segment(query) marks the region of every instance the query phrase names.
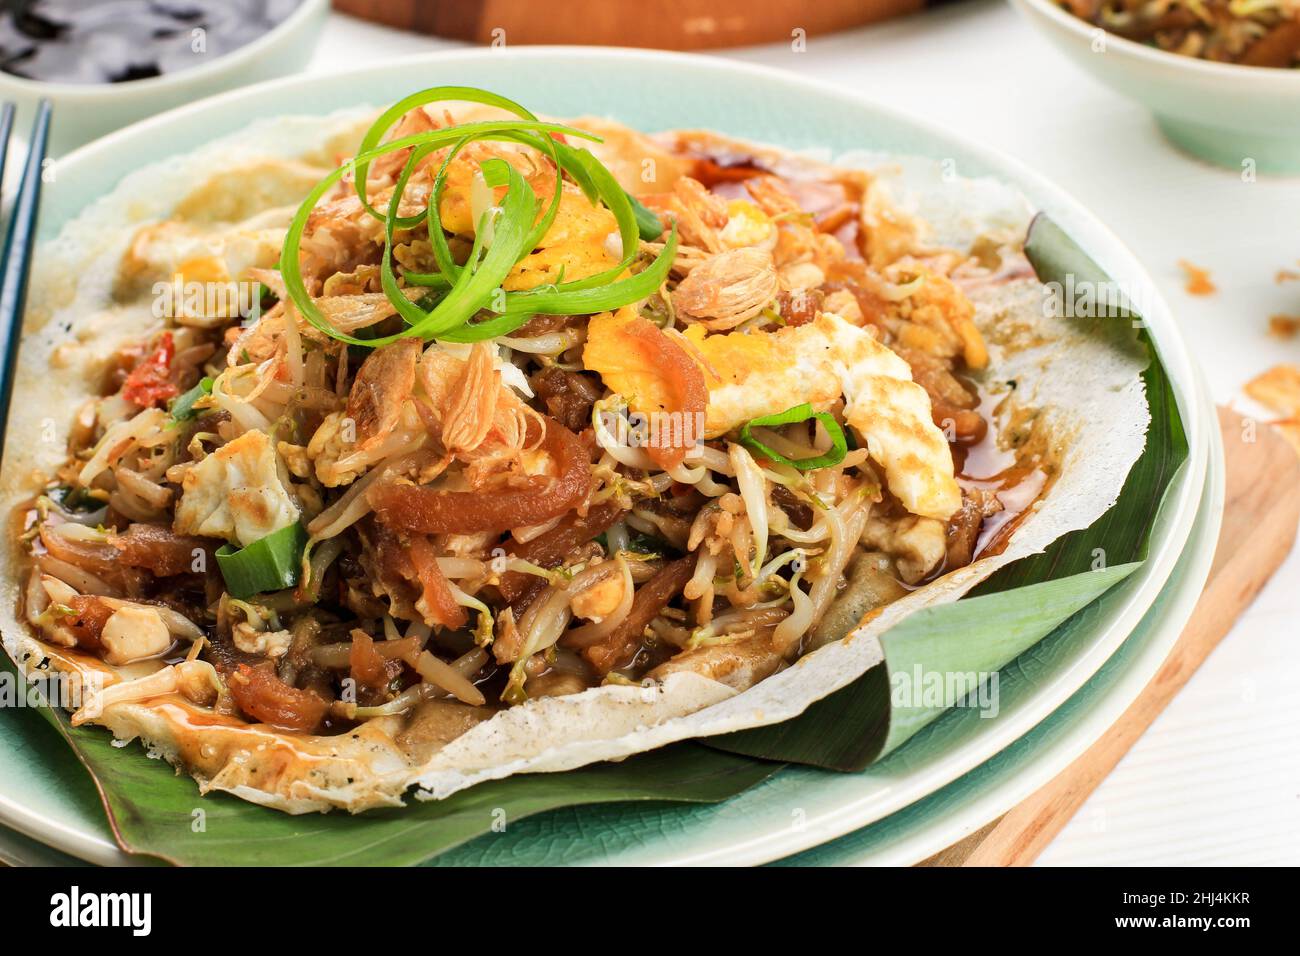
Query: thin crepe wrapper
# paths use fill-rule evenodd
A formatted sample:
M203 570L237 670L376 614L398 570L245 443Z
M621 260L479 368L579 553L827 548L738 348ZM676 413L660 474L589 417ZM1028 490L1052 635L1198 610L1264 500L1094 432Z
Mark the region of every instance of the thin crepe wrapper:
M250 804L220 795L197 801L191 782L171 775L160 761L125 760L106 733L93 728L70 729L63 714L50 717L63 729L105 793L105 802L123 843L133 850L155 853L178 862L238 862L256 854L280 853L288 836L310 834L328 843L314 860L408 862L432 856L465 838L464 832L449 828L442 816L456 812L456 798L396 812L398 816L419 814L423 824L412 824L411 834L418 837L418 848L394 845L379 850L351 849L351 823L322 823L319 817L299 824ZM720 692L713 683L686 675L676 684L688 684L696 702L718 694L722 706L732 705L732 714L718 714L718 707L705 707L694 727L682 717L646 730L638 725L638 688L608 688L560 701L569 712L561 723L609 728L620 721L608 719L621 709L629 712L623 726L634 725L605 748L603 742L568 738L509 763L439 777L436 767L429 779L429 795L447 796L468 786L521 770L557 769L601 759L604 748L611 757L659 746L678 738L712 732L711 727L734 730L736 697ZM592 789L587 775L603 769L596 767L581 772L549 777L521 777L489 786L508 794L542 779L563 796L553 796L547 806L581 804ZM224 829L247 825L236 840L191 841L187 827L194 810L203 808L210 822L219 806ZM674 765L657 764L652 773L672 780L671 794L655 791L660 796L716 798L729 787L693 786L691 777L681 777ZM775 765L762 762L741 773L737 763L714 763L706 777L729 776L732 793L774 771ZM690 746L669 748L653 756L675 761L682 752L697 761L738 759ZM740 714L741 724L780 720L780 714L758 710ZM526 708L512 713L528 716L526 730L545 733L549 728ZM950 601L982 574L970 574L967 582L940 595ZM623 795L612 800L638 797L636 779ZM388 816L389 810L368 813L362 822ZM476 833L489 831L492 821L478 820ZM619 766L632 768L647 758L633 758ZM267 842L257 847L256 833L267 833ZM797 712L816 699L816 695L797 704ZM128 338L135 329L113 330ZM349 818L336 814L324 819L345 821ZM1103 512L1107 504L1103 497L1096 505ZM469 795L489 791L480 786ZM640 789L643 798L652 784Z
M511 779L452 799L352 817L344 813L292 817L220 792L199 798L194 781L160 759L147 759L96 725L73 727L66 711L44 705L0 710L7 731L36 753L49 753L55 731L70 750L49 755L67 798L101 807L122 849L181 865L258 865L272 861L293 865L412 865L524 816L558 807L615 801L718 802L746 789L779 771L780 764L718 754L692 742L615 764L594 766L570 775ZM309 149L325 163L348 150L369 122L369 111L349 110L329 118L301 117L257 122L244 132L157 167L142 169L84 213L78 230L65 230L43 245L25 323L18 394L42 396L15 413L7 434L0 502L6 515L41 489L34 475L51 473L63 460L62 432L87 390L56 358L62 344L79 336L86 363L109 355L119 343L135 341L155 320L144 311L128 308L94 316L113 300L117 263L139 225L165 216L211 176L260 169L266 159L296 158ZM11 534L0 570L0 611L5 653L0 654L0 674L14 677L20 694L30 690L10 657L30 628L17 616L22 580L8 570L18 566L17 538ZM327 170L295 169L263 183L264 189L300 194ZM238 208L243 190L235 181L215 198ZM58 440L42 441L47 422L55 422ZM240 209L230 215L240 219L256 210Z

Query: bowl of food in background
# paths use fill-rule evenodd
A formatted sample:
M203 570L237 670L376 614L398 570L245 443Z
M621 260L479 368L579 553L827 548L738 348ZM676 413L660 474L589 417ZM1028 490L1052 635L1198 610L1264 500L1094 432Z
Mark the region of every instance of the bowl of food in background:
M66 0L18 0L0 8L0 98L18 105L17 130L25 131L42 97L55 105L49 152L56 156L139 119L236 87L293 73L307 63L330 7L327 0Z
M1011 0L1014 6L1074 62L1104 83L1148 107L1168 140L1187 152L1225 167L1270 173L1300 173L1300 0Z

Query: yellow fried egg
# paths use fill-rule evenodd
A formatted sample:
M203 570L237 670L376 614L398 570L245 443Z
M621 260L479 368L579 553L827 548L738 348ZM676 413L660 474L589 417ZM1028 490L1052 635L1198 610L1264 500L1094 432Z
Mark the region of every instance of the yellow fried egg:
M832 313L821 313L810 323L775 331L705 335L701 326L692 326L686 334L703 360L710 392L705 435L715 438L757 417L774 414L805 402L823 411L842 395L845 400L845 419L865 441L869 456L883 467L888 487L910 513L946 520L960 507L960 491L955 481L952 457L944 434L932 421L930 398L921 386L913 382L908 364L867 332Z
M646 363L642 351L629 348L626 339L618 333L623 326L638 316L632 307L624 307L614 312L603 312L590 317L582 361L586 368L599 372L606 387L624 398L633 412L650 413L672 410L673 405L673 391L660 368Z
M529 289L543 284L582 279L614 267L619 263L617 224L612 213L603 206L594 206L575 186L565 183L556 217L535 251L518 262L502 285L508 291ZM550 194L538 194L544 203L543 212L550 202Z
M861 437L871 458L883 468L888 487L911 514L946 520L959 508L961 499L945 434L932 422L930 399L922 387L911 380L911 370L905 361L860 328L831 313L821 313L811 323L770 332L738 332L710 335L699 324L685 332L686 343L704 370L708 394L705 434L711 438L727 434L758 417L775 414L805 402L822 411L844 397L846 420ZM635 314L624 310L592 317L583 364L600 374L607 387L623 395L635 411L652 411L666 406L671 393L658 368L646 366L636 353L622 346L616 331Z
M171 220L145 226L137 233L121 264L119 288L128 293L150 292L157 296L161 290L154 285L165 284L170 295L171 316L183 324L207 326L225 322L245 308L251 292L237 284L247 282L249 269L273 267L278 262L291 209L235 224L200 224Z

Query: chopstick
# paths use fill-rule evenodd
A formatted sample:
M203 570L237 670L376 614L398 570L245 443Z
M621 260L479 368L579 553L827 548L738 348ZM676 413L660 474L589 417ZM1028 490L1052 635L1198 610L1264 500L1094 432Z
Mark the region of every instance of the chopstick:
M2 182L8 150L7 149L12 129L15 112L14 103L6 102L0 115L0 182Z
M35 238L43 173L52 110L49 100L41 100L33 126L28 155L8 226L0 271L0 461L3 455L3 444L7 427L24 314L31 256ZM7 103L0 114L0 182L3 181L4 162L14 118L14 106Z

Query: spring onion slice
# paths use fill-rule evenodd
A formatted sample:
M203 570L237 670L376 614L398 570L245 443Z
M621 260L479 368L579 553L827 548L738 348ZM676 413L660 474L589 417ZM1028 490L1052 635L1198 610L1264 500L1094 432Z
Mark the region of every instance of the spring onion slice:
M658 216L646 207L632 195L628 192L627 197L635 215L640 237L644 241L653 241L659 238L663 231L663 226Z
M829 412L816 412L810 404L804 403L778 413L753 419L742 427L739 438L740 443L752 451L772 461L805 471L838 465L847 454L847 442L843 429ZM751 427L777 427L809 421L816 420L822 424L832 441L832 448L822 455L798 459L791 459L773 450L751 435Z
M448 275L440 272L432 273L413 273L408 271L403 273L403 277L409 285L413 285L438 289L449 289L453 281Z
M531 319L534 313L505 314L477 322L470 322L438 336L439 341L457 343L469 343L488 340L509 334L519 329Z
M506 310L495 317L477 322L469 322L437 337L442 341L464 343L488 340L516 331L535 315L579 315L613 310L644 299L660 288L672 264L677 244L675 226L662 254L643 271L637 275L599 287L578 289L563 286L548 286L524 292L506 294Z
M678 240L674 226L664 250L648 267L639 274L604 285L574 289L563 285L538 291L507 293L505 315L521 312L552 315L587 314L612 310L641 300L655 293L666 279L674 258Z
M464 269L447 294L427 315L414 306L421 317L413 323L408 333L425 338L432 338L464 324L492 298L519 259L527 252L537 208L537 201L533 190L519 172L504 160L492 159L484 162L483 166L508 177L508 190L493 228L493 242L475 270ZM404 298L391 270L381 267L381 279L388 297ZM480 249L485 222L480 222L475 236L475 248L471 253L471 263ZM487 210L483 218L494 215L493 210Z
M584 279L575 288L602 284L619 276L630 266L637 253L638 220L629 194L620 187L610 172L588 151L558 142L548 135L538 135L526 130L493 134L492 139L515 142L547 154L558 168L570 176L591 203L603 202L615 217L624 254L616 266ZM439 211L448 166L457 153L471 140L486 137L474 136L459 142L446 156L436 177L428 210L429 238L440 272L454 276L460 269L451 259L450 251L441 227ZM557 177L552 201L545 216L536 225L527 248L532 249L540 243L558 213L562 187L561 177ZM498 175L487 185L495 187L504 183Z
M407 301L398 284L392 261L392 253L395 231L399 228L410 228L413 224L398 215L401 199L410 177L422 159L433 151L433 147L425 146L412 151L396 181L385 219L385 240L381 264L381 287L408 325L415 325L425 320L429 314L414 303ZM470 257L468 272L472 272L477 263L480 244L477 237ZM453 288L463 273L458 269L449 273ZM430 204L430 211L437 203L437 193L436 188ZM436 234L445 241L439 228ZM430 235L434 235L434 228L430 224ZM414 217L417 223L424 215ZM462 138L459 145L465 143L468 139Z
M456 154L472 139L490 138L495 140L515 142L547 154L558 168L568 175L592 204L603 202L615 217L624 254L618 265L564 287L581 288L603 284L621 276L636 258L640 224L631 197L596 157L588 151L555 140L549 135L540 135L529 130L522 129L485 136L469 137L450 151L436 177L427 216L429 220L429 238L440 272L454 276L460 269L452 260L438 213L444 187L447 167ZM562 184L558 176L552 203L543 220L537 223L529 248L537 246L548 230L558 211ZM663 231L656 219L656 237ZM503 183L499 180L488 185L497 186Z
M215 555L229 594L238 599L245 599L256 594L279 590L295 586L298 580L302 555L308 536L301 523L296 522L255 541L242 549L234 550L227 544L216 550Z
M202 398L212 393L213 379L209 377L203 377L195 386L172 401L170 408L171 417L177 422L189 420L195 417L198 413L193 406Z
M472 102L499 108L527 121L537 122L537 117L521 105L503 96L473 87L455 86L438 86L411 94L395 103L380 115L365 134L358 148L358 157L377 149L384 135L412 109L441 101ZM367 179L371 156L356 165L355 189L363 206L373 218L383 221L386 217L367 202ZM449 129L463 131L476 124L459 124ZM591 134L575 131L576 135L594 138ZM451 138L459 140L461 132Z
M614 176L590 151L565 144L557 144L557 150L562 165L585 192L584 181L589 181L594 195L587 193L587 198L594 203L598 197L613 214L618 226L623 256L619 264L603 272L579 281L585 284L594 284L618 278L636 258L639 246L639 227L629 194L620 186Z
M497 94L466 87L441 86L410 95L386 110L366 133L357 156L320 182L299 209L287 232L281 258L283 278L291 301L312 325L335 339L371 349L405 337L444 338L449 341L474 341L512 332L534 314L582 314L618 308L654 293L667 275L675 249L668 249L638 276L627 275L639 253L639 239L653 227L656 238L662 230L657 219L620 186L612 174L590 151L570 145L565 136L600 142L599 136L561 124L541 122L523 106ZM312 211L328 190L348 175L366 212L383 221L385 239L380 271L382 289L407 326L388 336L358 338L333 329L308 294L301 273L300 254L302 238ZM616 219L623 253L618 264L597 274L537 289L505 293L501 287L515 265L543 240L558 214L565 174L593 204L603 203ZM468 145L480 139L513 142L547 154L559 173L545 212L529 184L510 162L494 157L479 164L486 183L494 189L506 186L506 196L490 210L491 221L475 223L474 249L463 267L453 260L439 211L450 162ZM504 109L519 119L465 123L380 142L408 111L441 100L476 102ZM417 227L424 220L438 272L399 275L392 259L396 232ZM385 211L376 210L367 197L367 173L374 160L400 150L409 150ZM436 151L446 148L423 213L400 216L403 195L418 166ZM407 298L402 284L427 287L436 291L417 304ZM485 309L496 316L473 324L470 319Z
M347 175L380 157L399 150L427 145L438 147L451 145L470 132L511 131L523 127L591 138L591 134L560 124L513 120L464 124L453 128L430 131L390 141L356 156L322 179L307 196L295 215L286 233L281 258L281 273L289 296L299 311L315 328L337 340L353 345L373 348L385 345L409 334L409 330L387 336L363 339L339 331L330 324L307 291L301 272L301 241L311 214L324 195Z
M428 236L439 272L453 279L459 275L461 268L453 260L441 221L441 201L450 164L463 148L476 140L485 138L522 143L536 148L549 155L559 169L560 165L555 141L548 136L536 137L523 131L516 133L508 131L481 135L471 133L461 138L445 156L435 177L429 202L424 216L427 220ZM563 185L561 177L557 175L551 203L545 214L536 224L525 246L526 251L534 248L549 229L559 211ZM488 187L506 186L508 179L504 172L491 161L479 165ZM405 176L394 192L399 195L405 184ZM399 226L408 229L412 222L403 226L399 220ZM410 166L417 158L412 155Z

